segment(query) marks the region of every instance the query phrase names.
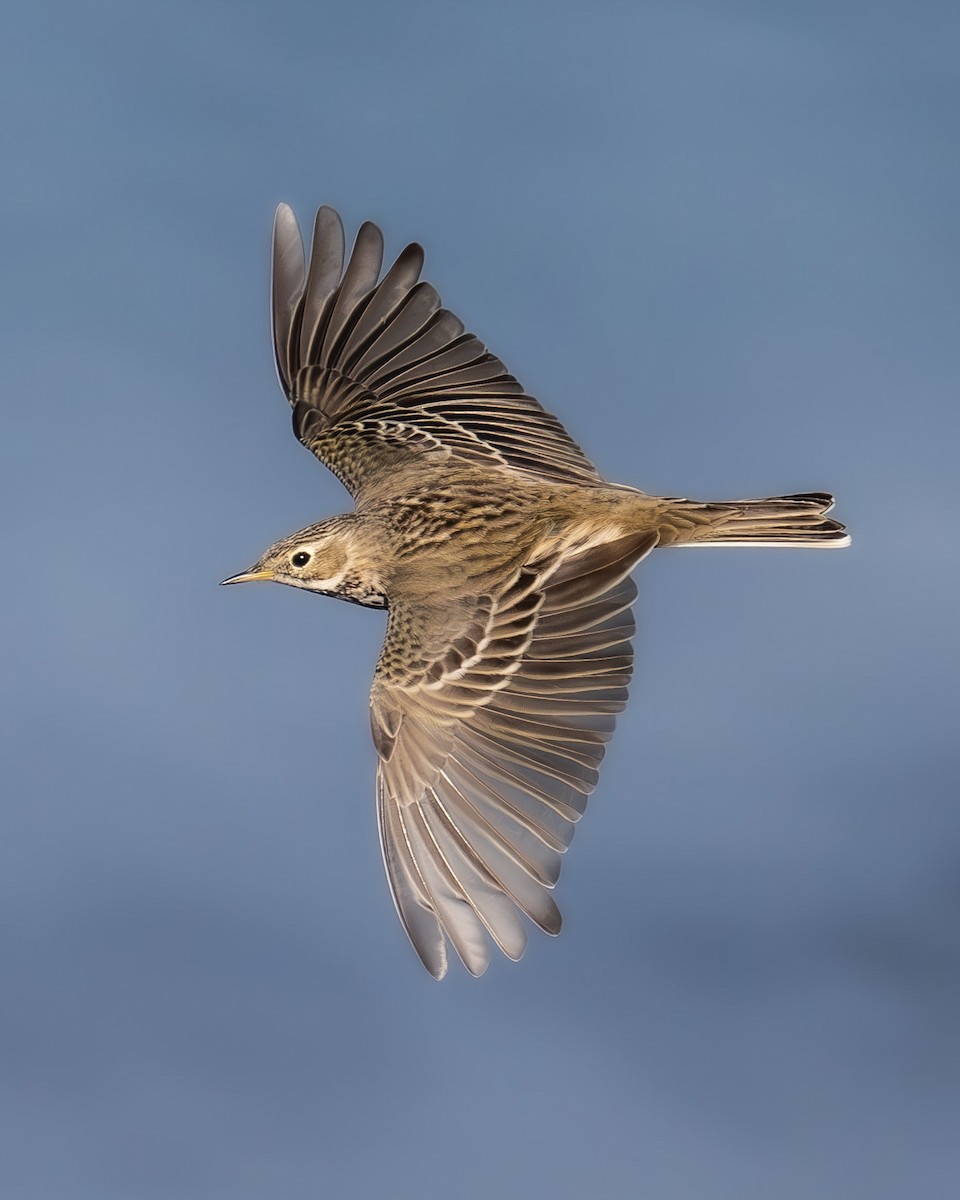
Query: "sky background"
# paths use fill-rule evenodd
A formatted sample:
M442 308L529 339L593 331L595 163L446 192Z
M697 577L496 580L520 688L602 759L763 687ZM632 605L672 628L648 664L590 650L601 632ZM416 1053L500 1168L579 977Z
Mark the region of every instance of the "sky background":
M13 1200L259 1200L264 1197L599 1197L603 1200L948 1200L960 1176L958 600L960 12L955 4L661 0L649 3L34 3L6 14L0 65L3 124L0 511L3 524L0 902L0 1192ZM280 588L217 589L277 537L350 505L339 484L296 444L274 374L267 319L270 223L278 201L291 202L307 227L319 202L384 226L390 255L417 238L443 299L565 423L609 478L704 500L830 489L855 541L843 554L767 550L655 555L641 567L636 686L557 891L567 926L558 941L536 935L521 965L498 959L480 982L455 965L441 986L423 972L394 916L378 853L366 705L383 615Z

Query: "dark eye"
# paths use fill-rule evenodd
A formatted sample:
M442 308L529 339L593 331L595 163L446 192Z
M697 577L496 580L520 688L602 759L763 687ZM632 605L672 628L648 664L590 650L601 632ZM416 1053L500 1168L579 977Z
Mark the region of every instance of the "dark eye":
M300 551L293 555L291 561L293 566L298 567L304 567L310 560L310 554L304 551Z

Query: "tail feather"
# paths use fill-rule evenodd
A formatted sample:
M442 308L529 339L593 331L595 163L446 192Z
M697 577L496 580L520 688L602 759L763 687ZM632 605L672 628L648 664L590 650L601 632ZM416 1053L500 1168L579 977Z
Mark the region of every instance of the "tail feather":
M850 539L843 525L826 516L834 504L833 496L826 493L803 493L778 497L717 503L702 503L685 500L671 501L661 528L661 545L786 545L827 548L835 548L850 545Z

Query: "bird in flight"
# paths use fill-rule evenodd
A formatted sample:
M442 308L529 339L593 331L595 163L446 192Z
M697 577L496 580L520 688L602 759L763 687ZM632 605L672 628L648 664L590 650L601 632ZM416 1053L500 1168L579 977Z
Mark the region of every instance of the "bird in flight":
M399 917L423 965L438 980L446 974L448 941L473 976L487 969L493 943L512 960L521 958L527 939L521 912L548 934L558 934L562 920L552 894L575 824L583 813L631 677L635 566L655 548L683 545L838 547L850 543L843 526L827 516L834 499L824 492L717 503L658 497L605 481L563 427L443 305L434 287L420 279L424 250L409 244L382 277L383 237L376 224L362 224L348 260L340 217L326 205L317 212L309 261L293 210L281 204L274 225L272 307L276 365L298 439L343 482L355 500L355 511L315 523L273 544L252 567L223 583L268 580L388 611L387 629L370 696L370 721L377 762L376 803L384 864Z

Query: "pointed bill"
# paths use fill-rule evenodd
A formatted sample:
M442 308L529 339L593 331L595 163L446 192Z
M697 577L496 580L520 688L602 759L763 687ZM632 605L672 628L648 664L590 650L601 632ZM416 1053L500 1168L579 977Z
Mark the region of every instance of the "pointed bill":
M227 578L221 581L221 586L235 584L258 581L269 581L273 579L273 573L268 570L261 570L253 569Z

